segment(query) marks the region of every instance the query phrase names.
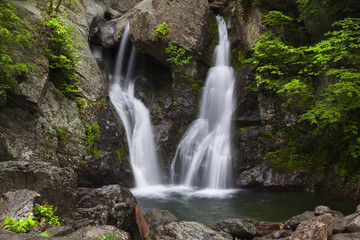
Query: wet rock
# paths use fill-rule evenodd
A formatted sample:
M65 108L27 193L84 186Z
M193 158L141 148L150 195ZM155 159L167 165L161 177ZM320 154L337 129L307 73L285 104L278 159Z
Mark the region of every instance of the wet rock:
M35 199L41 195L36 192L25 189L20 190L13 192L8 192L0 195L0 223L8 216L13 218L27 219L28 216L33 216L33 210Z
M269 222L258 222L251 220L247 220L251 223L260 231L264 234L265 234L279 230L283 229L285 225L283 223Z
M282 229L284 230L279 230L272 233L266 236L266 238L277 239L279 239L291 236L293 233L294 232L290 230L286 230Z
M69 168L59 168L51 165L51 164L43 162L32 162L11 161L7 162L0 162L0 182L5 184L0 184L0 193L4 193L10 191L15 191L21 189L27 189L32 190L40 194L39 203L46 199L49 203L58 207L58 214L60 215L70 210L74 206L75 196L75 189L77 181L77 177L73 170Z
M345 230L347 232L360 232L360 215L357 211L355 214L351 214L351 215L345 217L345 225L346 223Z
M222 231L228 233L234 238L247 239L251 239L262 234L254 225L245 219L235 218L231 219L228 219L217 223L212 226L212 229L216 231Z
M69 214L64 221L68 225L72 226L76 229L90 225L111 225L125 231L129 231L131 227L135 226L135 210L136 200L129 190L118 185L108 185L100 188L84 190L80 193L79 199L76 204L73 213Z
M109 8L105 11L104 16L107 20L111 20L119 17L122 15L121 13L113 9Z
M328 239L331 240L356 240L360 239L360 233L338 233L340 234L335 234L329 237Z
M136 205L135 210L136 222L139 232L141 239L146 239L150 232L150 230L149 226L142 213L140 205Z
M290 240L326 240L330 236L333 231L334 225L334 219L332 215L330 214L325 214L320 216L309 219L302 222L299 225L296 229L293 234L290 238Z
M236 182L238 187L255 187L278 188L289 188L293 189L300 188L306 185L306 181L309 174L305 171L301 170L295 171L284 169L275 168L271 167L268 163L264 162L249 170L246 170L240 173L238 177Z
M45 230L48 231L52 237L61 237L69 234L75 231L74 230L71 226L56 226L52 227Z
M156 228L156 227L161 225L165 225L172 222L177 222L178 220L175 216L168 211L166 210L153 209L149 211L143 216L149 225L151 229Z
M194 222L173 222L166 225L161 225L156 228L151 230L150 234L147 239L152 240L185 240L189 239L208 240L223 240L227 239L229 240L233 239L231 235L227 233L223 232L217 232L211 229L200 223Z
M115 239L122 240L131 240L130 234L117 228L113 226L105 225L101 225L103 226L89 226L83 227L72 233L66 236L68 238L84 238L99 239L102 235L107 234L114 235L112 236L118 237Z
M336 216L334 218L334 228L333 232L334 234L336 233L340 233L345 231L346 226L346 222L344 217Z
M337 216L340 217L344 217L344 216L341 212L332 210L327 206L321 206L323 205L319 206L318 206L315 208L314 215L317 216L325 214L330 214L335 217Z
M292 217L289 220L285 221L285 227L288 229L295 230L301 222L302 222L309 219L313 218L315 216L313 211L307 211L303 213Z
M169 41L188 50L195 60L211 65L212 49L209 48L213 39L214 34L209 31L208 25L214 20L212 14L209 9L208 2L205 0L193 1L191 0L175 1L149 0L145 0L136 6L143 4L142 10L137 12L130 20L131 35L133 42L138 50L151 56L162 63L167 64L165 50ZM155 31L162 22L166 22L169 26L169 33L162 39L158 39L155 35ZM125 17L126 13L122 18Z

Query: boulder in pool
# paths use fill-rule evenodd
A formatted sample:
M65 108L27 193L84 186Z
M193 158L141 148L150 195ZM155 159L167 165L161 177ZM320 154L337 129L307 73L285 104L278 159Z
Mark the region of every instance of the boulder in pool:
M217 223L212 226L212 229L216 231L222 231L230 234L233 238L246 239L251 239L255 237L260 236L262 235L261 231L260 231L251 223L248 220L239 218L234 218L230 219L227 219L223 221Z
M161 225L165 225L172 222L177 222L178 220L173 214L166 210L154 209L152 209L144 215L144 217L147 222L148 223L150 228L154 228Z

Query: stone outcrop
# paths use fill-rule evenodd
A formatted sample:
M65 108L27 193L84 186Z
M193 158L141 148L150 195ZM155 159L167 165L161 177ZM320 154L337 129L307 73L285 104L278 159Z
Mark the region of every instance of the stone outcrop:
M22 190L20 190L13 192L8 192L0 195L0 223L8 216L11 218L27 219L28 216L33 216L33 210L35 199L41 195L35 192L25 189Z
M261 236L262 234L254 225L245 219L235 218L233 219L228 219L217 223L212 226L212 229L216 231L222 231L230 234L233 238L246 239L251 239L258 236Z
M9 191L13 191L27 189L34 191L40 194L39 203L46 199L49 203L58 207L58 214L62 214L70 210L73 206L75 199L75 191L77 180L77 176L71 168L60 168L44 162L34 162L12 161L7 161L5 162L0 162L0 182L5 184L0 184L0 193L5 193Z
M151 230L150 234L147 239L152 240L184 240L188 239L209 240L223 240L227 239L229 240L233 239L231 235L227 233L223 232L217 232L209 228L202 224L194 222L173 222L166 225L163 225Z
M175 216L168 211L167 210L153 209L149 211L143 216L149 225L151 229L155 228L161 225L165 225L172 222L177 222L178 220Z
M251 169L243 171L237 178L237 186L242 187L262 187L275 188L289 188L293 189L296 188L300 188L306 185L306 181L309 175L304 171L293 171L285 169L279 169L272 167L265 163L263 163Z
M74 211L67 216L65 222L69 225L73 226L76 229L90 225L111 225L125 231L128 231L136 225L135 220L135 212L136 200L130 191L118 185L108 185L100 188L92 189L79 189L78 194L78 200L75 205Z
M330 214L325 214L320 216L306 220L300 223L300 224L296 229L293 234L290 238L290 240L326 240L332 233L334 226L334 219L332 215Z
M114 236L118 240L131 240L130 234L119 229L113 226L107 225L102 225L100 226L89 226L83 227L72 233L66 236L68 238L84 238L99 239L101 236L106 234Z

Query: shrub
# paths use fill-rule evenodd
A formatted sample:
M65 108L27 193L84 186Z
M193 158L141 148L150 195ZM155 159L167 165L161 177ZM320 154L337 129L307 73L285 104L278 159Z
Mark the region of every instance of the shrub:
M55 216L54 213L56 212L57 208L52 205L49 205L45 200L42 205L36 204L33 209L34 219L36 221L40 223L43 220L47 221L50 225L55 226L59 226L61 225L58 220L58 216Z
M155 31L155 36L160 39L165 36L167 36L167 35L169 31L169 25L165 22L164 22L160 24Z
M64 141L66 141L71 135L69 131L69 125L67 124L58 124L60 125L56 126L56 133L58 138Z
M87 151L95 155L97 154L96 142L98 141L100 132L100 128L98 124L94 123L94 124L85 126L85 130L87 137L86 143L87 145Z
M38 225L38 222L33 220L31 216L29 216L27 220L22 220L18 218L11 218L8 216L7 216L4 221L2 227L4 230L8 229L14 232L27 232L31 231L32 227Z
M53 81L55 86L62 92L67 95L79 92L76 85L78 84L75 74L80 58L77 53L80 46L79 35L75 33L75 27L68 24L67 23L65 18L67 14L58 15L51 13L49 19L43 23L48 27L48 45L47 56L49 60L50 71L49 76L50 80Z
M183 70L183 66L189 63L192 58L192 56L185 56L186 52L182 47L178 47L169 42L168 46L165 50L165 51L170 57L166 60L169 62L177 66L181 67L180 70Z

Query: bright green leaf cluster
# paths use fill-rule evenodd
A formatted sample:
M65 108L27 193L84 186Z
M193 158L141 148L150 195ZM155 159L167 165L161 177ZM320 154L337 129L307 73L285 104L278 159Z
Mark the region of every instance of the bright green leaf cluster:
M119 239L115 236L110 234L104 234L100 236L101 237L97 239L99 240L115 240Z
M261 21L262 24L269 26L278 26L291 24L294 20L293 18L283 14L282 12L278 11L270 11L269 13L265 15Z
M186 52L182 47L178 47L169 42L168 46L165 50L165 51L170 57L166 60L169 62L176 65L177 66L183 66L189 63L192 58L192 56L185 56Z
M75 74L80 58L77 54L80 44L79 35L75 33L75 27L70 25L66 21L66 14L58 15L51 13L49 19L43 23L48 27L48 48L47 55L49 60L50 72L49 76L51 81L53 81L56 87L65 94L70 94L79 92L76 85L78 84Z
M169 25L165 22L164 22L160 24L155 31L155 36L160 39L167 35L169 31Z
M87 136L86 145L87 143L87 148L88 152L93 154L96 155L97 153L96 143L99 139L100 132L100 128L98 124L94 123L95 124L89 125L87 124L85 127L85 132Z
M27 220L22 220L18 218L10 218L8 215L3 222L2 228L6 230L7 229L14 232L27 232L31 231L32 227L36 226L40 223L38 222L33 220L32 217L33 216L29 216Z
M58 220L58 216L55 216L54 213L56 212L57 208L52 205L50 205L46 202L45 201L42 205L36 204L33 209L34 219L36 221L40 223L40 222L44 220L48 222L50 225L55 226L59 226L61 225L59 221Z

